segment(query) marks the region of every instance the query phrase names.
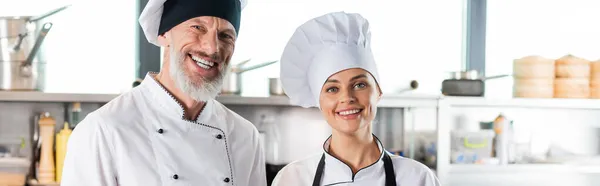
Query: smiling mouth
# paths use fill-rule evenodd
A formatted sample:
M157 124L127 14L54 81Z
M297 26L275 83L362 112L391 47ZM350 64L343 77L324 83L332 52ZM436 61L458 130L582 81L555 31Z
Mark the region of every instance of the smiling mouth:
M196 56L194 56L190 54L187 55L200 67L207 70L213 68L215 66L215 62L208 61Z
M339 112L337 112L335 113L341 116L345 116L352 115L359 113L363 111L363 109L354 109L350 110L347 110Z

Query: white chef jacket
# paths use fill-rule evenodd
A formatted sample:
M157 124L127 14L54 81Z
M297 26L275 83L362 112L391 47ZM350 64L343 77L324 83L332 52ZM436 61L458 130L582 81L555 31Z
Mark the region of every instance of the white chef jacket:
M154 78L155 74L149 73L140 85L130 91L119 96L102 107L86 116L75 128L69 140L61 186L70 186L180 186L203 185L209 186L226 185L247 186L266 186L265 164L263 151L259 145L259 134L254 125L215 100L208 101L196 121L183 120L183 108Z
M328 152L330 142L330 138L325 141L324 147L324 152L309 157L305 159L296 161L289 164L279 171L272 183L273 186L311 186L313 182L320 159L325 153L325 164L320 185L325 186L384 186L386 177L383 162L383 153L388 153L392 159L395 175L397 185L402 186L440 186L439 181L430 169L421 163L411 159L390 154L386 151L384 151L381 143L377 138L376 140L382 153L378 161L371 165L361 169L354 175L350 167L335 157L331 156Z

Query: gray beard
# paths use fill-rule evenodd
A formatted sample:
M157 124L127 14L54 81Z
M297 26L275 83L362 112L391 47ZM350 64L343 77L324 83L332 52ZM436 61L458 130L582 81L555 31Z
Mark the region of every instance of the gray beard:
M193 76L192 71L186 67L184 62L185 56L171 48L169 49L170 59L170 75L174 82L177 87L184 93L189 96L196 101L205 102L214 99L220 93L224 77L229 70L229 66L224 67L219 69L219 73L216 77L212 78ZM218 64L223 65L224 63Z

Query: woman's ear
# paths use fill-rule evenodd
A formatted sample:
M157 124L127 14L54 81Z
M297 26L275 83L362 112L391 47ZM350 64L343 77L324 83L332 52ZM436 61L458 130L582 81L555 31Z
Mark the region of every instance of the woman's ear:
M377 101L379 101L380 100L382 96L382 92L380 88L379 89L379 85L377 89L379 94L378 93Z

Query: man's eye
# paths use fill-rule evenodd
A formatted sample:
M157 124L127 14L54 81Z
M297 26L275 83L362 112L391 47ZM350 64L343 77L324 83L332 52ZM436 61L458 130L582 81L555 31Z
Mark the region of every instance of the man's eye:
M195 25L191 26L191 27L197 30L203 30L205 29L201 26L197 25Z
M220 34L220 37L226 39L234 39L233 36L232 36L229 34Z

